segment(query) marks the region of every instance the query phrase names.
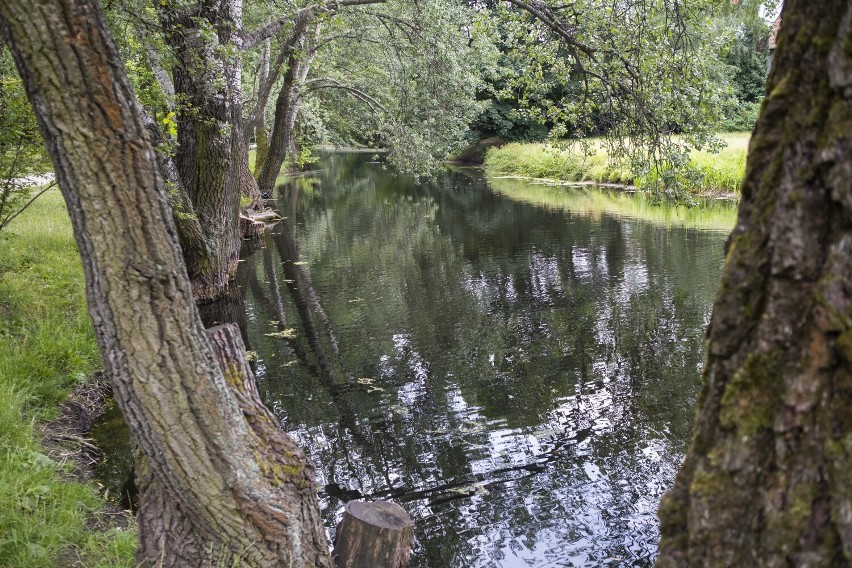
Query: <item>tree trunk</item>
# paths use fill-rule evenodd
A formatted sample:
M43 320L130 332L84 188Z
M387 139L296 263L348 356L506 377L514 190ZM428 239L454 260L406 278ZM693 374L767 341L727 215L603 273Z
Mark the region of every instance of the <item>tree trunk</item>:
M369 502L359 501L349 501L346 505L344 516L338 527L333 555L336 563L336 568L403 568L408 564L414 539L412 518L399 504L386 501Z
M662 540L657 566L845 566L852 563L852 154L852 3L847 0L787 0L766 102L751 142L738 222L730 237L724 274L708 332L709 349L693 442L674 486L660 506Z
M310 24L313 12L308 8L300 10L297 14L292 33L287 45L288 52L285 73L281 90L276 101L274 123L267 153L260 169L258 181L261 192L270 192L274 189L276 180L289 150L293 144L295 124L301 100L299 89L308 72L311 57L304 48L310 31Z
M185 258L201 258L206 252L204 233L198 218L194 211L194 206L185 190L177 168L171 155L159 148L167 142L159 127L144 107L137 100L136 108L155 148L156 156L159 167L167 187L167 196L172 212L179 239Z
M6 0L0 4L0 31L10 45L44 135L68 209L84 268L89 306L99 347L116 398L137 446L145 457L141 475L139 560L144 564L170 566L254 565L259 566L332 566L316 500L313 473L300 450L279 429L273 415L259 403L243 355L244 349L233 327L213 330L212 345L199 319L154 152L140 117L118 53L107 32L102 11L90 0Z
M257 146L254 175L259 178L262 167L266 160L268 154L269 144L268 132L266 124L265 113L273 86L277 81L282 66L289 52L286 47L281 49L273 65L270 68L268 47L269 41L267 40L263 53L263 57L259 75L257 100L248 120L247 143L251 129L253 129Z
M269 147L269 137L267 128L265 123L261 121L257 124L255 129L256 141L256 155L254 175L259 178L262 168L268 157Z
M183 102L177 111L178 143L174 158L183 186L203 230L203 242L194 244L185 251L185 259L197 301L209 301L223 294L236 267L239 249L238 217L241 195L246 184L243 175L243 161L247 161L241 133L241 56L223 57L220 52L226 48L239 50L242 15L240 0L199 0L189 11L171 3L159 5L167 44L172 48L175 58L173 68L174 86L177 97Z
M175 90L171 76L163 66L161 60L160 55L152 45L146 34L139 34L138 39L144 46L148 62L158 86L164 98L164 101L170 111L175 111Z
M244 145L240 150L238 158L240 170L240 191L241 195L248 197L250 201L246 207L255 211L260 211L264 209L264 199L257 182L253 175L249 166L248 157L248 148ZM242 232L243 237L249 236Z

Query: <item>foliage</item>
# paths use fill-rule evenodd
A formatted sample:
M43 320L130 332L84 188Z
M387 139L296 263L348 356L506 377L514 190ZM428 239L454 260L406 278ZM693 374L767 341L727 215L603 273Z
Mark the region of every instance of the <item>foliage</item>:
M548 131L551 139L604 137L594 144L604 146L613 168L644 180L647 187L677 198L701 184L706 172L694 171L690 154L698 150L718 150L722 144L715 131L750 131L762 101L766 64L767 13L773 9L772 3L754 0L720 3L700 0L627 3L617 0L592 3L531 2L511 0L505 4L470 0L482 12L485 23L493 32L500 50L499 71L488 76L486 89L479 95L491 103L474 127L483 136L497 135L509 140L541 140L541 129ZM531 123L539 125L539 131L528 128Z
M717 35L726 38L717 57L719 70L717 80L728 86L728 93L722 104L722 121L719 128L724 131L751 131L756 121L764 95L768 60L768 39L770 28L770 21L764 17L766 10L773 8L765 3L752 0L741 3L722 14L716 22Z
M18 76L10 53L0 45L0 231L32 200L34 182L26 178L35 174L40 174L50 169L49 161L36 120L25 92L22 82Z
M490 135L495 135L505 140L516 141L544 141L550 133L547 125L535 120L522 110L515 107L512 101L501 99L496 94L494 99L489 100L486 107L472 127L484 138Z
M489 38L475 22L473 14L450 0L431 0L427 2L389 2L383 5L342 12L323 23L323 32L338 39L322 45L305 85L306 101L299 126L303 142L382 146L390 149L389 162L399 171L416 175L434 172L438 162L467 143L468 124L484 109L475 99L481 73L495 56Z
M720 130L727 132L734 132L751 131L754 127L760 112L761 102L743 102L737 101L732 105L725 106L726 112L724 118L720 124Z
M135 531L112 530L101 534L92 533L86 526L104 505L92 483L72 483L67 480L69 465L49 458L41 444L37 422L56 415L56 408L72 389L101 365L86 307L82 268L63 201L58 191L50 191L28 209L0 240L0 449L0 566L45 567L68 563L70 558L85 557L84 566L132 566L135 546Z

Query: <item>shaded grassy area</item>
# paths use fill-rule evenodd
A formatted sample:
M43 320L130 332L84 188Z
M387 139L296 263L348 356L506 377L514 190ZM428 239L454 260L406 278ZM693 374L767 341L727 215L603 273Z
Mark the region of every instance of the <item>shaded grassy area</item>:
M74 387L86 380L101 364L86 306L82 268L63 200L57 190L50 190L0 234L0 566L19 567L78 566L91 567L132 566L136 543L135 530L94 531L87 528L105 504L93 483L70 482L71 464L50 458L41 442L39 424L57 416L59 407Z
M565 181L591 181L599 183L616 183L641 187L648 184L649 179L637 178L624 166L611 161L600 139L591 139L589 156L579 143L567 143L558 147L547 143L512 143L488 150L485 161L486 171L493 175L510 175L524 177ZM740 184L744 176L749 137L749 133L726 133L718 136L728 145L716 154L704 151L695 151L690 154L691 163L704 177L696 193L738 193Z

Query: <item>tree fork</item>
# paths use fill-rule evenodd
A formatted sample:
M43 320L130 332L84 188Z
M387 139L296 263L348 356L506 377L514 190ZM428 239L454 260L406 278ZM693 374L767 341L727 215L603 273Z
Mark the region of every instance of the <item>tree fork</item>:
M751 140L738 222L729 239L724 274L708 331L709 348L693 441L673 487L660 504L662 541L657 566L847 566L852 564L852 248L852 49L852 3L847 0L787 0L784 5L778 47L759 121Z

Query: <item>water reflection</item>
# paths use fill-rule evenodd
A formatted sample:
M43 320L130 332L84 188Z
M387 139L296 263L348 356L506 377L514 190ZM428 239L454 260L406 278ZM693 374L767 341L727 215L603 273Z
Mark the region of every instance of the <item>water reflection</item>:
M491 189L478 173L453 172L429 186L395 178L362 155L330 155L315 176L296 179L279 188L277 207L287 218L267 238L264 249L242 261L238 277L243 289L244 325L264 399L318 467L327 526L335 526L342 501L359 497L391 497L402 502L416 520L417 551L412 566L547 566L651 564L657 539L656 504L673 477L688 438L703 352L703 335L721 268L724 231L690 228L656 219L629 218L620 210L572 213L569 204L522 203L516 182ZM721 211L705 229L722 229L732 212Z

